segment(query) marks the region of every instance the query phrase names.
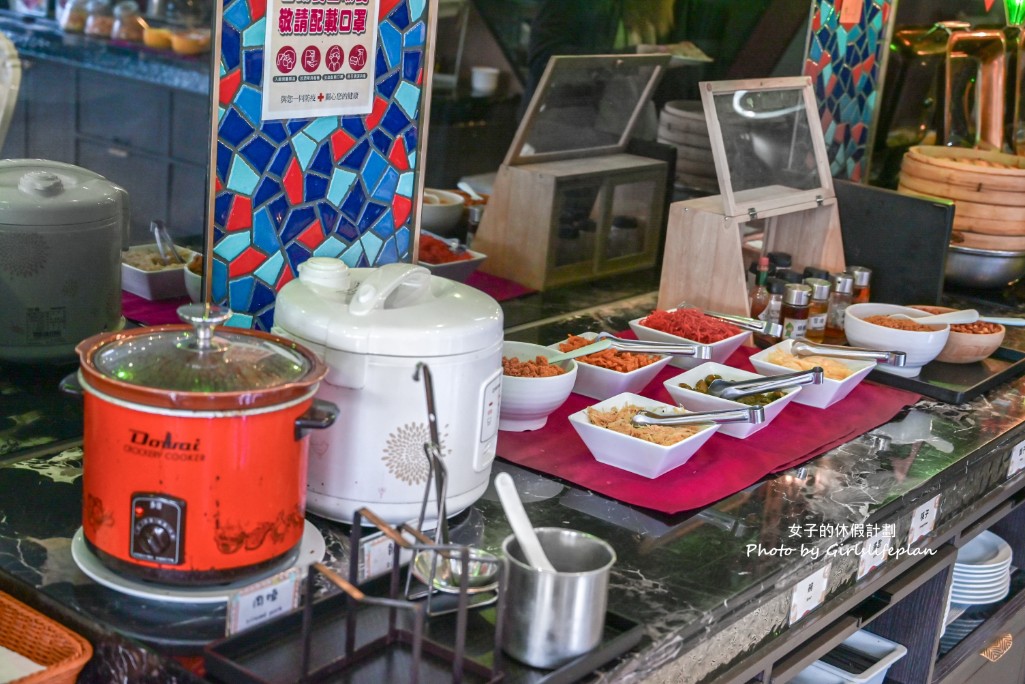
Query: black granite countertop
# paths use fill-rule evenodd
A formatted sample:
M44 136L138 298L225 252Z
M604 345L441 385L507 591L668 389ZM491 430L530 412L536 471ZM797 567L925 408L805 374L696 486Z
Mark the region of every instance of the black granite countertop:
M165 50L153 50L142 45L105 40L61 31L53 20L19 16L0 10L0 29L14 44L22 58L40 58L164 86L204 96L211 92L211 56L207 54L198 56L180 56Z
M837 598L857 584L858 556L831 554L827 550L864 541L865 524L891 530L898 540L906 537L914 508L940 494L937 534L974 508L983 497L1007 483L1010 447L1025 438L1025 378L1018 378L959 407L924 399L883 426L792 470L770 477L702 511L671 516L655 514L498 461L494 470L511 472L525 498L534 525L579 528L609 541L618 553L609 595L609 608L644 624L646 643L595 676L604 681L703 682L790 630L790 598L794 585L820 569L828 576L828 597ZM0 466L0 589L37 595L67 619L87 627L101 655L88 666L82 681L185 681L190 677L171 661L156 659L151 654L193 654L224 631L225 606L167 604L127 596L98 585L81 573L70 557L71 538L80 524L82 451L55 447L58 452ZM642 297L587 311L510 335L552 342L568 331L620 329L649 301ZM510 530L492 489L454 522L459 538L495 551ZM345 526L311 517L327 539L327 564L344 571L348 557ZM1021 332L1014 332L1007 343L1023 349ZM757 553L756 549L791 548L788 554ZM992 306L999 314L1021 313L1017 307ZM7 395L25 391L12 386Z

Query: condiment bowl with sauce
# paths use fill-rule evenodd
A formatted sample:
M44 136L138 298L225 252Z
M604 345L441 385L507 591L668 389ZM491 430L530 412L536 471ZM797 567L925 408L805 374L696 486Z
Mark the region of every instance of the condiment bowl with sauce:
M950 325L915 326L913 320L889 318L898 313L913 318L929 315L925 312L914 308L882 303L863 303L850 306L846 309L844 326L846 338L851 345L880 350L898 350L906 353L906 361L903 367L880 365L878 370L906 377L914 377L920 374L922 368L938 356L947 342L950 331ZM879 323L887 320L904 329ZM912 329L916 327L926 329Z
M818 366L823 367L825 376L822 383L818 385L804 385L800 393L792 399L796 403L818 408L826 408L844 399L877 365L875 361L812 356L808 357L795 357L791 350L794 340L788 339L758 352L750 357L750 361L758 373L765 376L779 375Z
M424 188L421 215L421 227L445 237L452 237L458 227L463 214L465 200L463 196L451 191L429 188Z
M577 375L578 365L573 359L555 364L548 364L547 359L556 355L559 351L543 346L529 343L505 341L503 345L503 371L499 421L499 429L516 432L540 429L546 424L549 415L564 403L572 391ZM547 376L539 375L544 372L553 373Z
M730 409L753 405L762 405L764 412L764 422L756 424L750 423L734 423L720 425L719 432L740 439L746 438L767 426L784 408L788 404L813 385L802 387L795 387L736 400L725 399L700 391L709 375L729 381L752 380L766 377L766 376L712 362L707 362L663 382L665 388L677 404L691 411L708 411ZM680 385L684 384L693 389L684 388Z
M629 434L592 422L590 412L619 412L628 424L631 416L640 410L687 413L684 409L631 393L623 393L570 415L569 421L597 461L649 478L655 478L685 464L697 451L721 426L712 423L692 425L684 427L650 426L634 430L634 434ZM653 442L635 435L646 434L649 438L666 437L676 441L666 444Z
M976 363L992 355L1002 345L1007 329L1001 324L980 322L951 326L950 333L946 343L936 360L942 362L960 364ZM929 314L940 314L954 311L957 309L935 306L913 306Z
M681 340L695 344L704 344L692 339L646 326L643 322L649 317L642 317L629 321L630 328L639 339L647 341L679 343ZM711 351L711 360L717 363L723 363L750 337L750 332L741 330L739 333L715 342L707 343ZM672 359L669 364L681 368L690 369L706 361L692 357L678 356Z
M609 349L598 354L578 357L577 375L573 391L578 394L596 399L603 400L625 392L641 392L670 361L673 357L666 355L640 354ZM641 357L641 361L653 359L649 362L631 370L621 370L614 368L619 360L629 361L631 357ZM571 347L565 340L548 347L556 352L569 351ZM577 336L591 342L595 341L597 334L592 332L584 332Z

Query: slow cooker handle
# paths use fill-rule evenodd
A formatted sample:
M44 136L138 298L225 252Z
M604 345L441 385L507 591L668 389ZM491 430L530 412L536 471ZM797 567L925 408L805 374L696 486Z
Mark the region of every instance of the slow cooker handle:
M295 420L294 429L295 440L300 440L307 435L309 430L316 429L324 429L329 427L336 421L339 411L338 407L333 403L319 399L314 399L312 405L301 415Z
M85 391L79 379L77 371L66 376L60 381L59 386L60 391L70 395L81 397L84 396Z

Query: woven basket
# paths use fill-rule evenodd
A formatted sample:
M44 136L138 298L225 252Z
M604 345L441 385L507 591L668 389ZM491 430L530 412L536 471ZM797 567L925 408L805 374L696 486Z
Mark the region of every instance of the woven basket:
M0 591L0 645L18 653L46 668L42 671L17 680L12 684L73 684L81 670L92 655L92 648L89 642L74 632Z

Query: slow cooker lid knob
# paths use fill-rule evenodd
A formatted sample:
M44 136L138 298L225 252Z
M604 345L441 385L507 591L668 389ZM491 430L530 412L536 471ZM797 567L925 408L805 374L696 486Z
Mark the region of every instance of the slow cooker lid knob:
M196 332L195 347L200 352L210 350L213 346L213 332L215 327L225 322L231 317L232 313L228 308L218 306L206 303L208 304L190 304L181 306L177 310L179 318L184 322L193 326Z

